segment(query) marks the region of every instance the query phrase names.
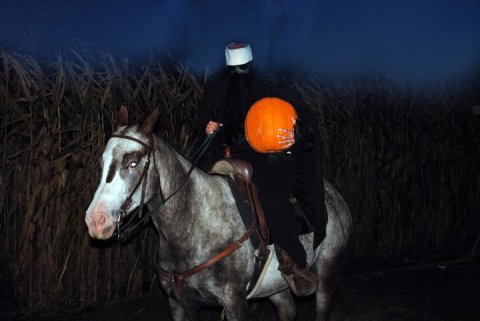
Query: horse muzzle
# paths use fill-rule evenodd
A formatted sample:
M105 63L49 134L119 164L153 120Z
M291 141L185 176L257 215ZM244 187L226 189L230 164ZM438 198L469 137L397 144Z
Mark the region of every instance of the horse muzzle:
M94 209L91 215L86 214L86 224L88 228L89 234L92 238L103 240L109 239L113 235L115 228L115 222L112 216L108 214L108 212L102 210L98 210Z

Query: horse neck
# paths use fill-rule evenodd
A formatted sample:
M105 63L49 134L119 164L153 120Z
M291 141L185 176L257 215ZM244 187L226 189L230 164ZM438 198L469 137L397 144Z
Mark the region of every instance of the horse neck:
M182 220L182 209L192 193L192 186L194 183L191 176L187 177L188 172L191 166L190 162L179 154L171 147L158 137L154 137L155 150L154 161L154 168L156 172L158 181L157 185L160 184L160 188L158 188L152 200L151 208L159 208L156 212L152 213L154 221L158 222L163 227L167 227L176 224ZM160 208L158 205L163 202L162 198L167 200Z
M240 215L233 215L237 209L234 198L229 192L228 182L218 177L211 176L198 169L193 169L192 173L186 178L192 164L159 139L155 144L156 152L155 160L164 195L167 199L172 193L180 189L174 196L167 200L164 206L157 211L152 212L152 218L160 237L162 246L170 248L170 253L184 253L188 252L192 259L197 255L204 255L208 248L213 249L229 243L234 236L239 237L242 230L238 228L242 223ZM201 242L203 234L211 238L206 242ZM160 197L158 194L153 203L157 203ZM226 212L232 214L226 216Z
M185 178L191 165L191 163L180 155L171 147L158 137L154 137L155 152L154 157L154 167L158 175L162 193L164 197L167 197L176 191L184 181L184 176Z

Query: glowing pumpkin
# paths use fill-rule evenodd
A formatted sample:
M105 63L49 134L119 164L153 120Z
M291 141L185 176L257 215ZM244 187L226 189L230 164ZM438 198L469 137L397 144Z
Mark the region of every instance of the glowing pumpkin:
M282 133L278 130L281 128L289 130L293 130L293 123L292 118L297 120L297 115L296 111L292 105L286 101L278 98L270 97L266 97L253 104L247 114L245 121L245 132L247 140L253 149L261 153L265 153L280 152L287 148L285 145L279 143L280 139L276 136Z

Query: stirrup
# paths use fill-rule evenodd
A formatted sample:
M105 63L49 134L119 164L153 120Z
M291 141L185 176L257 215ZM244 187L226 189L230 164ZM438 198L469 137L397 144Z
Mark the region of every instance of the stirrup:
M313 294L317 290L318 286L319 280L316 274L315 274L307 268L298 268L295 264L292 269L289 271L282 272L282 275L287 282L287 283L294 294L299 297L303 296L307 296Z
M297 296L306 296L314 293L318 286L319 280L316 274L311 271L308 267L303 268L299 268L293 261L286 251L285 251L275 244L275 249L279 263L278 269L281 273L284 278L292 291Z

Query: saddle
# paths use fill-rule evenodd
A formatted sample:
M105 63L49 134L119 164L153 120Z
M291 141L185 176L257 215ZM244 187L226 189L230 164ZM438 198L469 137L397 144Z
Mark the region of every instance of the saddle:
M276 242L271 239L268 231L268 227L265 220L263 210L259 201L258 193L256 187L252 182L252 178L253 170L251 164L243 160L231 158L230 159L228 153L225 158L215 163L209 173L216 174L229 177L229 183L246 228L252 224L252 212L259 222L260 233L264 240L269 244ZM314 232L315 228L306 214L299 205L295 196L291 194L289 200L294 205L294 213L297 218L297 234L300 235ZM259 241L254 234L252 240L253 246L257 249Z
M263 210L260 203L256 187L252 182L252 176L253 170L251 164L245 161L238 159L226 158L215 163L211 169L210 174L218 174L228 177L230 186L246 228L254 222L256 227L256 236L259 238L252 241L254 247L257 248L261 246L266 247L269 241L269 234Z
M247 298L255 292L257 286L263 277L266 269L267 261L271 258L270 251L267 247L269 243L269 234L263 210L261 206L256 187L251 181L253 170L251 164L245 161L238 159L226 158L214 164L209 174L228 176L229 185L246 228L254 224L256 233L251 235L250 240L255 250L255 258L254 269L251 280L247 286Z

